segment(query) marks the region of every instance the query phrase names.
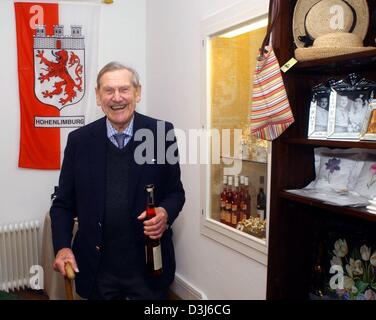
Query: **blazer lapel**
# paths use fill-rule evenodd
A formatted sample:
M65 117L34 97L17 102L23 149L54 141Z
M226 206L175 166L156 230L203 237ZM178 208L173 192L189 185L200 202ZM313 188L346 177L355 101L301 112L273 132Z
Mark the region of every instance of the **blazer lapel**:
M97 201L97 206L99 214L99 221L103 222L104 217L105 203L105 194L106 172L106 163L107 141L107 137L106 118L104 117L98 124L98 126L92 130L91 134L91 138L88 145L89 151L89 155L91 187L93 188L93 201Z

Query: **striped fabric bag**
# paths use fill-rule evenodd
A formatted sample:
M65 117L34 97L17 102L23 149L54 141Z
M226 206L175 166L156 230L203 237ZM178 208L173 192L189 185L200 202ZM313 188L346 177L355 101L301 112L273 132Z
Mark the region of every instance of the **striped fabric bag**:
M295 121L291 110L282 78L279 64L272 47L266 45L262 59L257 61L253 84L253 90L250 117L251 134L258 138L271 141L275 139L279 136Z
M275 55L272 47L266 45L270 41L270 36L276 17L279 11L279 1L276 0L269 16L273 16L272 22L268 24L268 29L264 40L260 49L260 54L257 59L256 67L254 75L253 86L253 90L249 116L251 132L256 138L272 141L278 137L295 121L290 107L283 81L278 60Z

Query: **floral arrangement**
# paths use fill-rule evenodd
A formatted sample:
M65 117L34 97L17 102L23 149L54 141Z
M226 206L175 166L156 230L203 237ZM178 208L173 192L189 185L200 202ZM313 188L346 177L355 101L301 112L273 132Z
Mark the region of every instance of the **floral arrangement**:
M260 238L264 239L266 236L266 220L262 220L261 221L259 217L251 217L247 219L244 219L238 223L236 229L257 237Z
M329 285L331 289L339 298L351 300L376 300L376 250L374 250L372 254L372 248L365 245L353 248L350 254L346 239L339 239L334 243L334 247L331 262L330 260L331 266L330 274L335 274L330 278Z

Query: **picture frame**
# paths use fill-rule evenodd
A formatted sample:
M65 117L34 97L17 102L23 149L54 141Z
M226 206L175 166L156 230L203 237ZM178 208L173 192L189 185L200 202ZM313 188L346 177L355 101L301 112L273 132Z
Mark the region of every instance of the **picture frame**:
M370 103L367 111L366 120L364 123L362 130L362 135L361 139L364 140L376 140L376 99L372 99Z
M369 112L369 105L374 97L376 89L376 83L364 79L360 79L357 74L350 74L346 79L335 82L331 87L329 112L328 123L328 133L327 138L330 139L355 140L360 140L364 132L364 124L366 121L367 115Z
M330 97L331 89L329 83L327 84L320 84L316 86L312 89L312 96L310 104L309 118L308 131L308 139L326 139L327 135L328 125L328 117L329 113Z

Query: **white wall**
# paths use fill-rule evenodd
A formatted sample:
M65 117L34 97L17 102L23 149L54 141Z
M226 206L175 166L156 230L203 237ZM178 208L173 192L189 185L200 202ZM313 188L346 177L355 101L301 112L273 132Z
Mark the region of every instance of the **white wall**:
M146 0L119 0L110 5L102 4L102 23L100 37L99 62L100 67L112 60L119 61L136 69L140 75L142 86L142 98L140 103L137 108L140 112L144 113L146 109L146 98L147 100L146 88Z
M154 116L172 121L176 127L185 130L200 127L200 101L201 95L200 80L200 54L201 46L200 23L203 18L237 2L233 0L148 0L147 5L147 56L148 112ZM210 299L264 299L266 295L266 267L200 234L200 167L192 165L182 165L182 177L186 193L186 203L182 213L174 225L176 254L177 258L177 277L182 278L188 285L201 291L203 295ZM247 0L250 6L258 0Z
M0 99L1 103L0 114L1 123L0 128L0 224L24 220L37 219L42 222L50 204L50 195L53 190L53 186L57 184L59 171L21 169L17 167L18 159L20 119L17 70L16 35L13 1L7 0L0 0L0 37L2 45L0 64ZM145 42L146 26L146 0L120 0L111 5L102 4L102 20L99 51L99 68L111 60L120 60L135 67L140 73L142 82L146 82ZM144 107L145 100L140 106L141 111Z

